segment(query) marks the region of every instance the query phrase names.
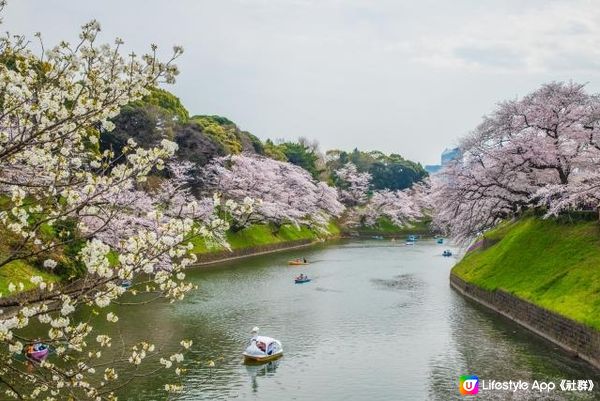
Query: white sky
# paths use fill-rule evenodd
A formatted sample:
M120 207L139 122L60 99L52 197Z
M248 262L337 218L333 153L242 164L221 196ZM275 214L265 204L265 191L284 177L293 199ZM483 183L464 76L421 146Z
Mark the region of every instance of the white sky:
M526 94L544 82L555 80L573 80L588 83L588 91L600 89L600 1L556 0L436 0L169 0L10 0L4 15L4 30L29 36L41 30L47 46L63 39L74 41L80 25L93 18L99 20L103 29L102 39L110 43L116 37L124 38L127 48L141 52L154 42L167 53L173 44L183 45L185 53L178 63L181 71L177 84L167 88L179 96L192 114L217 114L225 116L261 138L295 138L303 136L319 140L322 149L375 149L397 153L426 164L437 163L442 150L455 144L457 138L469 132L498 101Z

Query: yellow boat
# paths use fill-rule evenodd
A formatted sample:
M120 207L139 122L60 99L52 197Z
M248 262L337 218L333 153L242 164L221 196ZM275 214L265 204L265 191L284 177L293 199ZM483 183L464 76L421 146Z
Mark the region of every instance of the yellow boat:
M256 356L244 355L244 363L249 364L259 364L276 360L283 356L283 351L280 351L279 353L262 357Z
M295 259L297 260L292 260L288 261L288 265L305 265L309 264L308 262L300 259Z

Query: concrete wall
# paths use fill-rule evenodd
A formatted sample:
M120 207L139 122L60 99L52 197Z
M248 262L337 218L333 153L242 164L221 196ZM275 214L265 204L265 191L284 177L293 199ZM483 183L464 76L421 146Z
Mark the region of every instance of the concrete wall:
M257 255L305 247L313 244L315 242L307 238L299 240L289 241L240 249L230 251L226 250L201 254L197 254L197 261L193 266L199 266L209 264L217 263L234 259Z
M556 344L575 356L575 355L600 369L600 332L519 298L502 290L488 291L466 282L451 273L450 280L451 286L463 295L516 322L537 334Z

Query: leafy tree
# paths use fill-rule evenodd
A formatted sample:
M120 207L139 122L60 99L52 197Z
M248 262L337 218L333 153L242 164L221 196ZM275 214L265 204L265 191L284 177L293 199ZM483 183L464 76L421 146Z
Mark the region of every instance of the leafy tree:
M159 143L163 139L173 140L175 136L174 132L178 126L177 122L172 120L172 116L167 110L155 105L147 104L141 100L128 104L122 108L120 114L113 119L114 129L110 131L106 130L101 130L100 143L100 151L110 150L114 151L116 156L120 156L129 139L133 139L144 148L149 148Z
M153 89L150 95L146 96L142 99L130 103L122 108L121 113L112 120L115 126L112 131L103 130L100 139L100 150L113 150L116 155L120 156L129 139L133 139L144 148L149 148L159 143L164 139L174 140L179 146L177 156L182 160L188 160L199 166L205 165L214 157L245 152L264 154L264 149L262 143L257 137L247 132L240 131L236 125L227 118L218 116L195 116L191 118L187 118L187 111L179 104L179 99L162 89Z
M150 89L150 93L140 100L133 102L133 105L154 105L168 112L178 121L184 123L189 119L189 114L187 110L183 105L178 97L167 91L161 88L154 87Z
M315 150L303 143L299 142L285 142L278 145L281 151L289 162L303 168L311 174L315 179L319 178L322 171L318 166L319 159L319 155Z
M287 158L281 147L273 143L273 141L269 139L267 139L264 144L263 149L264 147L264 153L266 156L275 160L282 161L287 161Z
M243 150L247 152L256 153L260 155L265 155L265 150L264 146L259 138L249 132L245 131L240 131L239 134L241 142L242 142Z
M212 137L212 138L223 146L227 154L240 154L243 150L243 145L238 134L239 130L236 125L226 118L218 116L193 116L191 119L192 122L199 125L204 133Z
M338 185L337 178L333 172L340 169L348 163L352 163L357 168L358 172L364 172L371 174L371 183L372 189L377 190L389 189L394 191L409 188L415 183L420 181L427 177L427 173L420 164L404 159L401 155L395 154L387 155L379 151L375 151L365 152L355 149L350 153L338 150L332 150L327 153L327 168L330 172L331 180Z
M202 166L206 164L215 157L227 155L225 147L212 136L206 134L198 124L188 123L178 127L175 137L175 141L179 147L177 154L178 158L182 160L186 160L191 162L198 166Z

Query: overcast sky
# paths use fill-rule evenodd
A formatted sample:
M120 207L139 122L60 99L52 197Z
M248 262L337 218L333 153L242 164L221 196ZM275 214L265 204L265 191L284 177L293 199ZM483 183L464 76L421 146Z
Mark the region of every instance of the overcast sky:
M295 138L305 136L319 141L322 149L375 149L397 153L426 164L438 162L440 153L477 125L483 115L491 111L498 101L526 94L544 82L555 80L587 81L590 92L600 89L600 8L595 1L416 0L104 0L10 0L4 14L4 30L29 36L40 30L49 45L63 39L74 41L80 25L93 18L100 21L105 42L121 36L129 49L140 51L155 42L166 52L174 44L183 45L185 53L178 63L181 73L176 84L168 89L179 96L191 114L216 114L225 116L261 138Z

